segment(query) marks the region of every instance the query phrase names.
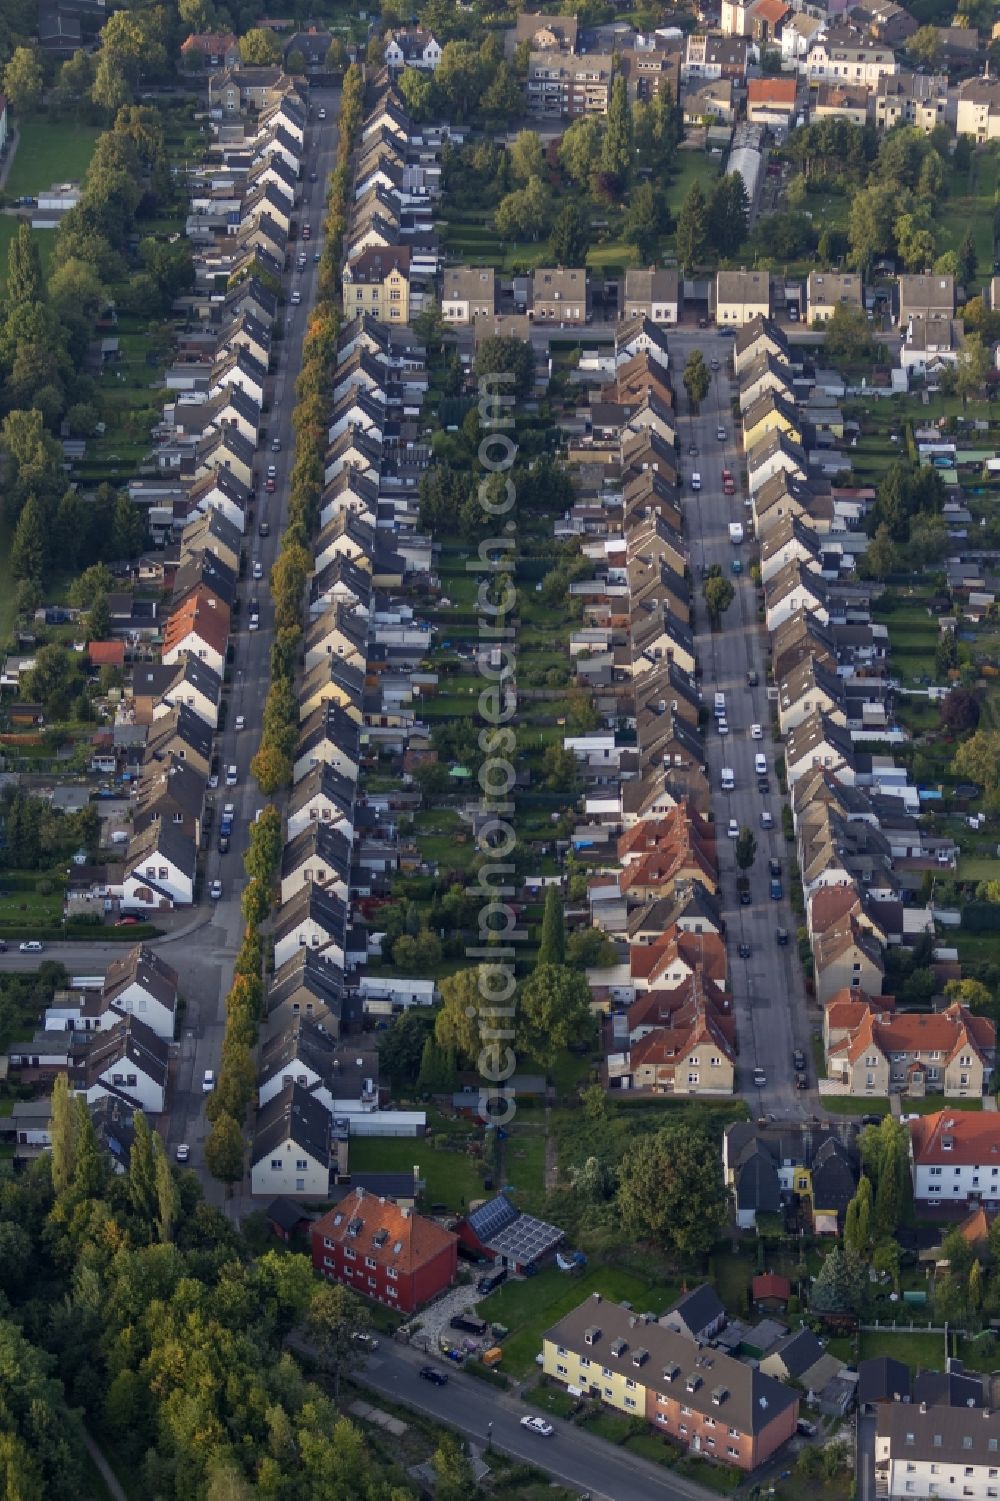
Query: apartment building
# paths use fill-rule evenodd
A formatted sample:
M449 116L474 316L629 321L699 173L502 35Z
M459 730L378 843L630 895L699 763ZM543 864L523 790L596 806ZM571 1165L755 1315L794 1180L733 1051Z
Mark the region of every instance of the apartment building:
M979 1501L1000 1496L1000 1415L989 1408L889 1401L878 1404L875 1443L876 1496L894 1499L906 1497L970 1498Z
M978 77L964 81L958 88L956 127L958 133L972 136L979 144L1000 137L1000 79L989 77Z
M847 27L837 27L814 39L806 59L805 69L811 81L839 81L864 84L874 89L881 77L897 73L900 68L890 45L877 42Z
M619 1413L642 1418L682 1446L750 1472L760 1466L795 1433L799 1406L798 1394L758 1369L643 1316L594 1294L546 1333L543 1340L543 1370L552 1379L596 1397Z
M990 1112L958 1112L944 1109L934 1114L921 1117L909 1123L912 1182L915 1200L925 1203L964 1202L994 1202L1000 1198L1000 1116Z
M608 109L614 69L613 57L609 54L592 54L578 58L553 51L531 53L529 61L526 86L527 107L530 113L543 118L571 120L588 114L605 115Z
M849 1093L882 1097L892 1093L906 1093L919 1098L935 1093L964 1098L980 1098L995 1059L995 1028L987 1018L974 1015L956 1003L939 1014L867 1012L850 1036L830 1046L827 1056L828 1075L849 1084ZM877 995L879 987L866 984L863 973L855 983Z

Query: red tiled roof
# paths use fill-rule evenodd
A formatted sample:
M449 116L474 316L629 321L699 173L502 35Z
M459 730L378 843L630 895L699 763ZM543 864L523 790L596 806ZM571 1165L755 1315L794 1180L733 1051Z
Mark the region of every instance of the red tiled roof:
M937 1165L970 1166L987 1164L1000 1166L1000 1114L993 1112L971 1112L942 1110L935 1114L924 1116L910 1123L911 1146L914 1163L920 1165ZM943 1145L945 1141L952 1143L948 1148Z
M814 933L821 933L845 918L853 912L860 911L860 898L856 887L850 884L818 887L812 894L809 900L811 925Z
M411 1274L435 1257L458 1238L422 1215L406 1211L393 1201L355 1190L312 1225L310 1233L314 1241L328 1239L336 1244L356 1247L360 1255L373 1258L381 1267L392 1267L405 1274ZM356 1235L348 1234L348 1224L356 1219L362 1220L362 1227ZM374 1237L383 1230L388 1234L376 1245Z
M164 656L178 646L192 631L220 654L225 652L229 634L230 614L228 607L203 585L193 591L171 615L164 630L163 651Z
M125 646L123 641L93 641L88 644L88 656L91 666L104 666L123 667L125 659Z
M791 1283L787 1278L774 1273L766 1273L754 1277L752 1283L752 1296L755 1302L767 1298L773 1298L787 1301L791 1295Z
M961 1047L971 1047L981 1055L983 1050L995 1048L995 1028L987 1018L974 1016L956 1003L937 1014L905 1013L884 1016L871 1014L864 1017L856 1033L848 1041L848 1055L853 1063L867 1048L875 1045L885 1054L939 1052L947 1063Z
M763 78L748 81L748 107L766 104L794 105L797 91L797 83L795 79Z

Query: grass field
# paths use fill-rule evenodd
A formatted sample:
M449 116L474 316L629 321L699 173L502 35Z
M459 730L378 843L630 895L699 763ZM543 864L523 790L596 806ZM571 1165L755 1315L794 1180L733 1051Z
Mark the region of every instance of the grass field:
M988 278L993 259L993 225L994 203L1000 169L996 150L974 153L968 183L953 185L965 191L956 191L948 198L947 208L935 226L936 249L939 253L958 248L967 230L971 228L976 248L979 278Z
M79 182L86 173L100 129L75 122L54 122L29 120L21 123L19 143L6 181L6 193L12 197L33 196L57 183Z
M994 859L985 857L963 856L958 863L957 875L960 880L991 881L1000 878L1000 859Z
M939 632L938 626L921 605L907 605L882 613L877 609L873 612L888 628L893 669L905 679L932 678L935 674L935 655Z
M836 1096L823 1096L821 1103L823 1111L832 1114L852 1115L875 1114L881 1115L889 1112L889 1102L887 1098L877 1097L872 1098L846 1095Z
M351 1143L351 1163L353 1172L409 1172L416 1163L426 1184L425 1197L429 1203L441 1203L456 1211L466 1207L469 1201L483 1196L483 1168L480 1162L460 1151L446 1150L412 1138L397 1138L353 1137Z
M942 1369L947 1354L944 1335L925 1333L895 1333L890 1330L861 1333L861 1359L868 1359L888 1356L907 1364L912 1369Z
M523 1375L534 1369L535 1356L540 1353L544 1332L594 1292L618 1302L628 1300L639 1311L663 1312L677 1297L679 1289L662 1283L654 1286L635 1274L619 1268L596 1267L579 1274L566 1274L550 1266L529 1279L509 1281L476 1306L481 1317L506 1325L511 1331L503 1346L503 1368L508 1374Z
M677 153L676 159L679 169L672 177L666 193L667 202L672 216L675 220L693 183L699 180L707 199L714 183L720 174L723 157L714 157L704 152L683 150Z

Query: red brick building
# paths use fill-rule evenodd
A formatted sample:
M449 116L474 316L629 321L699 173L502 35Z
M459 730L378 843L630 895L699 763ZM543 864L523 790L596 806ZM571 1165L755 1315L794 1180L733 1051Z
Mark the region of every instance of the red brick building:
M458 1236L391 1200L356 1190L310 1227L313 1266L317 1272L387 1306L410 1313L452 1285L457 1269Z

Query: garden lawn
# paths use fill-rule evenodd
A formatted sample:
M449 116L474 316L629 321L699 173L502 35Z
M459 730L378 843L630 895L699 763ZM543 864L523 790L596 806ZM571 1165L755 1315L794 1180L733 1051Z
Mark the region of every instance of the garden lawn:
M503 1344L503 1369L508 1374L524 1376L534 1368L535 1356L541 1352L543 1335L549 1328L596 1291L617 1302L628 1299L638 1311L663 1312L676 1298L679 1289L663 1283L653 1285L636 1274L619 1268L590 1266L581 1274L562 1273L555 1267L546 1268L530 1278L508 1281L476 1306L480 1317L506 1325L512 1331Z
M943 1369L947 1352L944 1335L925 1333L894 1333L890 1330L861 1333L860 1359L866 1359L889 1356L906 1364L913 1370L922 1369Z
M469 1201L484 1196L482 1163L462 1152L436 1148L431 1144L409 1138L353 1137L351 1144L352 1172L410 1172L416 1162L426 1185L424 1196L427 1202L433 1204L442 1203L454 1211L467 1208Z
M830 1095L822 1098L821 1104L823 1110L832 1114L854 1115L875 1114L885 1115L889 1110L889 1098L878 1097L836 1096Z
M26 932L33 925L46 928L60 925L63 914L63 893L57 886L51 895L44 896L32 891L17 890L8 892L0 892L0 930Z
M964 881L992 881L1000 878L1000 859L971 856L962 856L959 860L957 870L958 879Z
M52 122L41 120L28 120L19 123L19 143L7 178L5 191L10 197L33 196L55 184L81 181L87 169L100 131L98 127L82 125L74 121Z
M994 204L1000 166L995 150L973 154L968 182L959 185L965 190L949 196L945 212L935 226L938 254L958 248L967 230L971 228L976 249L978 278L988 278L993 262L993 226Z
M707 199L721 171L722 156L714 157L703 151L680 150L676 157L677 171L672 177L666 192L666 200L672 217L675 221L693 183L699 181Z

